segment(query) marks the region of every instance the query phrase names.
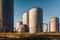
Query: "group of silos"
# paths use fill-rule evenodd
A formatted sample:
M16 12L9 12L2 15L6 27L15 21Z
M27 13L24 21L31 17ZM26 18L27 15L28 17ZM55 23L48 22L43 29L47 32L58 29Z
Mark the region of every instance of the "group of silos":
M38 8L33 8L30 10L28 11L30 12L25 12L23 15L23 23L21 25L21 22L17 22L17 25L20 25L16 27L18 27L18 32L22 33L23 32L28 32L32 33L43 32L43 10L41 8L37 7ZM51 19L49 25L49 31L52 32L56 32L57 31L58 33L59 22L59 18L55 17Z

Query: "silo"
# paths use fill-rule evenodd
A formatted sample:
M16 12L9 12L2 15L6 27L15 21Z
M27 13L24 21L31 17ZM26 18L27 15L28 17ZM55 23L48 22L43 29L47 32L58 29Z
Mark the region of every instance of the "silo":
M39 31L40 32L44 31L43 30L43 25L42 27L43 19L43 12L41 8L37 7L38 8L32 8L29 12L29 29L30 33L35 33Z
M29 21L29 13L27 12L26 11L23 15L23 23L25 31L26 32L30 31L28 30L29 28L28 29Z
M26 11L23 15L23 23L24 25L28 25L29 23L29 13L27 12Z
M49 26L50 28L49 27L50 31L51 32L59 32L59 18L55 17L52 17L50 20Z

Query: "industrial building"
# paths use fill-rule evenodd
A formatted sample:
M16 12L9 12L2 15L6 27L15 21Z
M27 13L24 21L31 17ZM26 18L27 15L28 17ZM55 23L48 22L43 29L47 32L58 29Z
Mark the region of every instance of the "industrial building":
M13 11L13 0L0 0L0 32L13 32L14 25L13 27L14 23L14 18L13 14L14 16Z
M23 25L19 25L18 30L17 28L18 31L16 32L21 33L25 32L25 29Z
M29 30L28 26L23 24L23 22L17 22L17 31L18 33L29 32Z
M22 25L24 23L19 21L16 23L17 28L19 28L19 25Z
M53 17L50 19L49 26L49 31L52 32L59 32L59 18L57 17Z
M17 22L17 32L20 33L24 32L24 30L23 23L21 22Z
M41 8L37 7L38 8L32 8L29 12L29 32L31 33L42 32L43 30L43 24L42 26L43 20L43 10Z

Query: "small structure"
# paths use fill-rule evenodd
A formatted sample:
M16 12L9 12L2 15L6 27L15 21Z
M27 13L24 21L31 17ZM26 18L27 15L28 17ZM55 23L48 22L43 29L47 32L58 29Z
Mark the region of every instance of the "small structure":
M22 22L17 22L17 32L20 33L24 32L24 27Z

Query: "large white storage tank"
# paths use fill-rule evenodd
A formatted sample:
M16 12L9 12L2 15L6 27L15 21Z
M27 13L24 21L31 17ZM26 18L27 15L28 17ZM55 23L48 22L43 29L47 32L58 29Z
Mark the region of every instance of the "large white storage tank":
M30 33L35 33L39 31L40 32L44 31L43 30L42 24L43 22L43 13L42 9L37 7L38 8L32 8L29 12L29 29Z
M23 15L23 23L24 25L28 25L29 23L29 13L27 12L26 11Z
M50 25L50 32L59 32L59 18L55 17L52 17L50 20L49 27Z

